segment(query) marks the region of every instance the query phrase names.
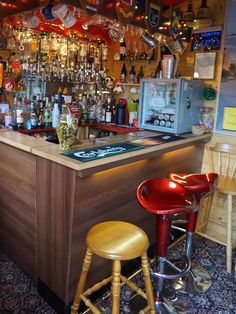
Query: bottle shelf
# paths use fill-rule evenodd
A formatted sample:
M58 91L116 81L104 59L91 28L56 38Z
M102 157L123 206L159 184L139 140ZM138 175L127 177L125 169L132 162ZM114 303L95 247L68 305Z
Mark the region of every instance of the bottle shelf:
M125 134L133 132L138 132L139 130L138 128L127 126L129 125L119 125L111 123L95 123L92 125L91 126L96 128L99 129L104 130L111 131L119 133Z
M17 130L17 132L25 134L31 134L45 132L54 132L55 130L55 129L51 127L49 128L43 128L27 129L21 129Z
M4 90L4 93L10 94L21 93L27 93L27 90L14 90L8 91Z

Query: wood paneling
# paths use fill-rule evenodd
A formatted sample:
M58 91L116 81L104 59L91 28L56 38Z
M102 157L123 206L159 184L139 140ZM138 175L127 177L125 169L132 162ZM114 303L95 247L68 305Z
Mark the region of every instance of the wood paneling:
M37 195L36 199L37 203L37 245L38 267L38 277L63 300L67 300L68 281L70 253L70 238L73 214L75 183L75 171L60 165L38 157L37 164Z
M164 150L143 155L143 160L137 160L126 165L121 164L112 169L100 171L95 174L88 174L81 178L80 172L41 157L36 157L1 143L1 159L0 164L1 190L0 204L1 222L1 247L8 249L9 255L32 276L42 282L50 289L67 305L74 297L75 288L81 269L81 265L86 247L85 239L89 228L101 221L114 220L124 220L135 224L141 227L147 232L151 243L155 243L154 217L141 208L136 199L136 190L139 183L148 178L155 177L166 177L170 171L201 172L204 143L200 141L183 145L189 147L169 147ZM111 272L111 263L102 259L94 256L88 282L89 285L101 279ZM37 272L36 269L36 255L37 257ZM114 166L111 161L110 168Z
M0 144L0 192L0 247L23 269L34 279L36 279L36 237L35 214L35 198L36 158L33 156L4 144Z
M154 217L141 208L136 199L136 190L139 183L146 178L156 176L167 177L169 170L195 172L199 172L201 168L203 147L199 145L187 147L152 158L121 166L81 178L78 172L38 157L38 164L37 177L38 183L43 182L37 190L37 219L38 231L37 235L38 251L38 277L66 303L71 301L75 292L75 288L81 269L81 265L86 247L85 238L90 227L102 221L113 220L124 220L140 226L146 231L152 244L155 240ZM111 270L111 264L103 259L94 257L88 281L89 285L109 274Z

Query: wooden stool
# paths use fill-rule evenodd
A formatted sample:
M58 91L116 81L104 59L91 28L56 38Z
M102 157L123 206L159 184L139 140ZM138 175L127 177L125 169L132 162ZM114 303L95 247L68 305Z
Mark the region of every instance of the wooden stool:
M82 268L82 272L78 283L76 292L71 310L71 314L77 314L81 300L87 305L94 314L102 313L87 297L111 281L112 285L111 291L112 307L112 314L120 314L120 297L121 281L126 284L138 294L147 300L147 306L141 311L138 313L155 313L154 299L151 282L149 265L147 255L147 251L149 244L148 238L145 232L138 227L132 224L120 221L107 221L96 225L89 230L86 240L87 245L87 249ZM93 253L101 257L112 260L112 275L84 291L85 284L91 261ZM145 293L132 282L125 277L121 275L121 261L134 259L141 256L142 270L143 270L146 293Z

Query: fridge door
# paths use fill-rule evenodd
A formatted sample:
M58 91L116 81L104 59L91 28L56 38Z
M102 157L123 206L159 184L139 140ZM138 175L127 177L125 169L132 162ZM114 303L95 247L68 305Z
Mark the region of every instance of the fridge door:
M183 79L181 82L180 93L180 98L179 109L177 115L177 127L176 134L180 134L188 132L191 132L191 126L199 123L200 111L202 107L203 103L203 93L204 85L202 81L196 80L187 80Z
M180 96L179 92L182 79L171 79L167 80L159 79L142 79L140 83L140 93L139 116L139 128L142 128L156 131L172 133L176 133L178 124L177 123L178 113L178 109Z

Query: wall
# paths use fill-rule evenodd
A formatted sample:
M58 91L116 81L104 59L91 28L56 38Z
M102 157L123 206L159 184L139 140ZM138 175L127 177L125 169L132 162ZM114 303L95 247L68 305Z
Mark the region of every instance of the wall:
M220 193L215 193L215 194L207 225L206 234L209 237L218 241L225 242L226 236L226 196ZM222 1L216 0L208 0L207 4L211 9L213 21L213 26L222 26L224 32L224 25L227 6L227 0ZM179 65L179 71L181 75L191 78L193 75L195 56L194 52L190 52L190 46L189 44L181 57ZM204 84L211 85L219 94L220 86L221 74L223 59L223 42L222 40L221 51L217 52L214 80L206 80ZM235 137L228 135L213 133L212 142L228 143L235 144ZM202 168L202 172L209 172L210 170L209 160L207 151L205 149ZM218 99L211 101L204 101L204 105L207 106L212 107L215 115L216 115L217 103ZM204 221L204 214L206 206L206 201L203 205L199 215L198 224L198 228ZM201 0L192 1L193 11L196 17L197 11L201 4ZM233 221L233 238L236 239L236 220L234 216ZM187 7L187 1L179 6L182 11L186 11ZM236 208L236 200L234 197L233 208Z

